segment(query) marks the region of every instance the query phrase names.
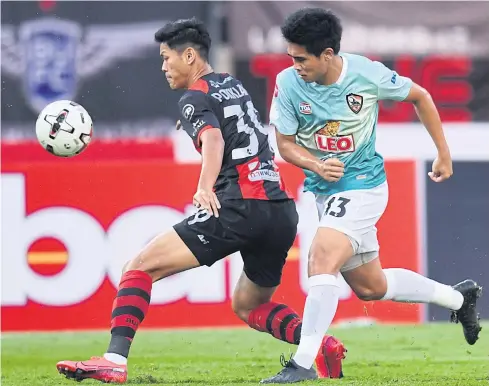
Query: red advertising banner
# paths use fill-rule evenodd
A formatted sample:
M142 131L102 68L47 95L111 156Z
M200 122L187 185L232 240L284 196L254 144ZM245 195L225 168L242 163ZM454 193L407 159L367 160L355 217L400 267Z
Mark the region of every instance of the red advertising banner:
M53 155L48 152L35 140L9 141L10 142L2 141L0 145L0 149L2 161L2 168L5 163L9 164L14 163L62 162L70 165L74 163L85 162L113 161L114 160L174 160L174 144L171 137L150 138L152 137L141 139L94 139L90 144L82 153L75 157L60 159L53 158ZM97 134L97 128L95 127L95 134Z
M134 256L146 242L192 212L191 200L199 173L199 166L150 160L79 162L67 162L53 157L50 162L22 163L3 159L2 184L2 331L96 329L109 327L112 302L123 263ZM242 268L240 257L236 254L210 268L204 267L168 278L155 284L152 296L152 306L143 327L195 327L241 325L231 310L232 291ZM387 211L378 225L382 260L385 267L400 266L419 271L416 202L415 163L410 161L387 162L390 185L390 201ZM303 173L292 165L281 165L281 170L291 191L296 193L301 222L295 246L291 249L282 284L275 297L302 312L306 292L305 267L309 240L316 230L313 221L315 213L309 196L301 192ZM386 302L365 303L358 300L344 282L336 322L367 318L382 322L418 322L422 319L419 306Z
M388 61L384 63L403 76L409 77L428 90L439 107L439 112L443 121L460 122L470 122L473 118L468 105L473 97L473 90L469 80L469 76L472 70L472 61L469 57L463 56L446 57L432 56L420 59L410 55L397 56L392 63ZM275 85L276 76L283 70L291 66L292 62L289 56L282 54L262 54L254 56L251 60L250 65L251 73L258 78L265 78L267 94L266 105L270 106ZM379 121L393 123L410 122L417 119L415 111L409 104L393 103L382 101L380 103ZM382 58L369 55L370 60L382 60Z

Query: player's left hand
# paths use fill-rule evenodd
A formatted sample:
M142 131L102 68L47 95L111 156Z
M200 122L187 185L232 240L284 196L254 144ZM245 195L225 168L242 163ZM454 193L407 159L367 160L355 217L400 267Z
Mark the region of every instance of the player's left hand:
M213 214L216 218L219 217L218 209L220 209L221 205L215 193L211 190L204 189L200 187L195 194L193 198L193 204L199 209L206 209L208 213Z
M452 160L450 154L442 155L438 154L437 158L434 161L432 167L432 171L428 173L429 177L435 182L440 182L444 181L448 179L453 175L453 171Z

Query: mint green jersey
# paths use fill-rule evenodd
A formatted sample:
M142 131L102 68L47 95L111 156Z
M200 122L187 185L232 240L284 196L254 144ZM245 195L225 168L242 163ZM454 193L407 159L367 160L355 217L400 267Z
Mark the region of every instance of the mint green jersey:
M303 189L318 194L332 194L346 190L367 189L378 186L386 180L383 157L375 150L376 128L378 117L378 101L385 99L401 101L407 97L413 83L411 79L399 75L379 62L374 62L363 56L345 53L339 53L343 60L343 68L337 83L327 86L314 83L307 83L299 77L292 66L278 74L270 114L270 122L282 135L296 135L296 142L321 160L331 157L339 158L345 165L345 175L337 182L328 182L315 173L304 169L306 177Z

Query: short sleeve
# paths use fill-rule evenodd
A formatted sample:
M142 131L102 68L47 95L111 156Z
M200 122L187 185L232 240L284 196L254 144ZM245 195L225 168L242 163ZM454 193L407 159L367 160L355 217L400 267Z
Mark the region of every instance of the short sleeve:
M270 110L270 124L274 126L281 134L288 135L296 135L299 125L293 105L287 92L286 86L280 76L277 76L275 88Z
M200 137L205 130L212 128L220 128L219 121L213 110L208 96L200 91L188 91L180 100L178 104L181 118L180 120L183 128L192 139L196 148L200 149L201 145L200 141Z
M376 74L375 77L378 89L378 100L386 100L403 101L408 95L412 86L413 82L410 78L401 76L396 72L390 69L380 62L372 62Z

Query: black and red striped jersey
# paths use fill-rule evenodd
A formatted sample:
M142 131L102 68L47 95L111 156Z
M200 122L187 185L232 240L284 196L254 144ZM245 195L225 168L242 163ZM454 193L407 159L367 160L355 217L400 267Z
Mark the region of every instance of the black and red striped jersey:
M200 137L204 131L210 128L220 128L225 143L222 167L214 188L216 195L225 199L245 199L280 200L292 198L285 185L274 159L274 152L269 142L268 131L263 125L248 93L241 83L229 74L211 73L202 77L190 88L184 93L179 102L179 107L182 127L192 139L195 147L199 152L201 148Z

